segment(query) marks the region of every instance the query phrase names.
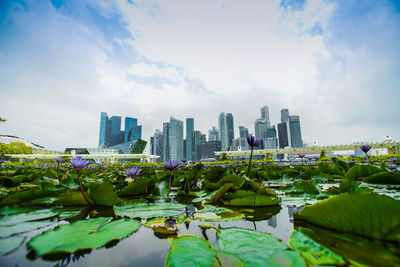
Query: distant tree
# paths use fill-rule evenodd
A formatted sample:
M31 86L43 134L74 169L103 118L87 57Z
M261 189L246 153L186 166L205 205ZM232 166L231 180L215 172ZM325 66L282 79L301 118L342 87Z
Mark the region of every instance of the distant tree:
M0 124L2 122L6 122L7 120L2 118L1 116L0 119Z
M21 142L13 142L9 144L6 144L0 143L0 155L9 154L32 154L33 152L33 148L28 146Z

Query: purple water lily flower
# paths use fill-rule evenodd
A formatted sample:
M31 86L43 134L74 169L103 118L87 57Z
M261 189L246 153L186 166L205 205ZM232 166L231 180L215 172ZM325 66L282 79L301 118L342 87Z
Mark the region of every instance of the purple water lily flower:
M371 149L371 145L363 145L359 147L361 148L360 149L365 153L366 153Z
M59 158L55 158L54 160L58 163L62 163L64 160L65 159Z
M397 168L397 165L395 164L388 164L387 167L388 169L393 170Z
M392 161L394 161L392 162L399 160L395 157L394 157L390 159Z
M301 153L297 155L299 156L297 157L304 158L306 154L302 153Z
M70 164L71 162L72 167L79 171L91 163L89 160L85 160L81 158L83 157L78 156L77 157L70 159Z
M261 140L259 139L257 139L253 136L249 136L248 138L247 136L247 141L249 145L253 148L255 146L259 146L261 142Z
M132 178L132 179L136 179L134 178L139 174L140 170L140 167L134 167L126 169L126 174Z
M169 161L163 166L167 169L171 171L175 169L179 166L179 162L172 160Z

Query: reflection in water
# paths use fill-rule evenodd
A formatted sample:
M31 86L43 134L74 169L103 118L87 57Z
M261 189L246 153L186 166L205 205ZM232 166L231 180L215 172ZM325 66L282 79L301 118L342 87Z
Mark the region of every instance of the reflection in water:
M273 227L274 228L278 227L277 226L277 220L276 216L272 216L268 221L268 225Z
M292 206L288 206L288 212L289 218L291 223L293 223L293 214L297 212L299 212L304 208L302 207Z

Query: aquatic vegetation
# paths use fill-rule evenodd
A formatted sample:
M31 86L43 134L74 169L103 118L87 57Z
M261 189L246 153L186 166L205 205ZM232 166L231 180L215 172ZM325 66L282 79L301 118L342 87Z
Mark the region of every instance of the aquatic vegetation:
M84 198L90 207L92 205L91 203L86 196L84 192L82 184L80 178L80 171L85 167L91 163L90 161L82 159L82 158L78 156L69 160L73 168L75 168L77 172L77 177L80 188L80 190Z
M253 136L249 136L248 138L247 136L247 141L251 149L251 153L250 155L248 169L246 175L248 176L250 171L251 163L253 152L254 147L256 147L260 145L261 141L260 139L257 139Z

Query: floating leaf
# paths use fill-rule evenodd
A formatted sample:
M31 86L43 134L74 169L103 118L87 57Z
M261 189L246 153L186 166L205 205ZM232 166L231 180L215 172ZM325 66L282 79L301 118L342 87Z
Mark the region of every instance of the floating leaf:
M167 203L153 203L149 204L137 204L121 206L114 206L114 211L115 215L123 217L136 218L140 218L144 219L158 217L163 217L176 216L184 213L185 211L186 205L181 204Z
M400 184L400 172L381 172L369 176L363 179L364 182L378 184Z
M1 257L16 249L24 242L25 238L26 237L16 236L11 236L9 237L0 239L0 257Z
M118 198L118 197L114 190L114 186L109 182L104 182L100 183L95 183L90 185L90 194L96 205L107 206L112 206L117 204L122 201Z
M220 266L218 259L218 251L207 241L199 237L190 235L185 235L173 240L172 241L171 248L167 255L166 254L165 266L177 267L182 266L188 267L193 266L193 267L204 266Z
M28 244L39 255L62 253L73 253L78 250L85 249L95 249L103 246L113 240L121 239L138 230L140 226L140 222L128 219L121 219L107 223L111 218L101 217L82 221L78 221L71 224L61 225L54 229L45 232L33 238Z
M341 265L345 263L343 259L325 247L314 241L304 233L299 230L293 231L290 237L290 247L299 252L303 258L304 258L308 261L313 265Z
M61 194L60 194L57 201L55 201L59 204L61 204L67 206L87 206L88 204L84 198L81 192L66 192ZM85 192L85 196L88 198L91 203L95 203L94 202L88 192Z
M205 209L199 211L194 214L196 220L209 221L225 221L240 220L243 218L243 214L237 212L224 207L217 207L209 205L206 205Z
M367 177L376 173L378 173L384 171L380 168L372 165L363 165L357 164L349 169L346 173L345 176L345 178L352 180L357 180L364 177Z
M293 215L297 219L304 220L316 225L346 233L356 234L371 238L390 241L400 241L400 202L389 197L376 194L368 194L356 193L350 194L346 193L337 196L333 196L325 200L320 201L310 206L305 207L300 214Z
M306 266L302 258L297 251L289 250L287 246L277 239L268 234L258 232L250 230L237 228L229 228L227 229L220 229L217 233L219 247L220 251L227 254L234 255L244 262L248 266Z
M281 200L278 196L261 195L253 194L255 195L250 195L245 197L237 198L231 200L223 201L224 205L231 206L239 206L256 207L269 206L278 205L281 201Z

